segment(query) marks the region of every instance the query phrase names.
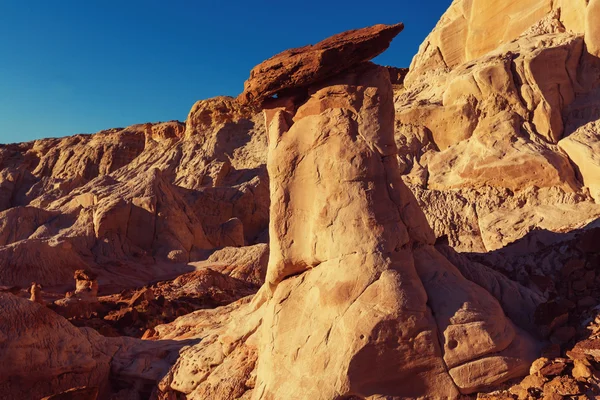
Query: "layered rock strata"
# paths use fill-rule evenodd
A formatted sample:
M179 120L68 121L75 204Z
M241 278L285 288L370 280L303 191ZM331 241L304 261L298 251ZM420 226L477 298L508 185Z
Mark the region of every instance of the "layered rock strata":
M504 2L500 7L483 2L456 0L444 15L415 57L403 87L396 89L396 138L400 148L401 165L407 181L416 194L437 236L447 235L452 246L463 251L486 251L498 249L522 237L535 228L562 231L579 228L600 216L598 197L599 161L594 150L600 142L595 124L598 119L598 95L599 59L592 53L598 38L586 26L585 21L594 16L594 5L577 2Z
M176 274L192 271L186 263L204 260L216 249L265 242L264 236L268 226L268 179L265 166L266 140L262 115L247 113L232 98L220 97L199 102L193 106L185 124L174 122L136 125L122 129L112 129L92 135L83 135L11 145L0 145L0 284L26 286L33 280L47 288L70 285L75 270L89 269L98 274L98 278L104 290L116 290L143 285L159 278L173 278Z

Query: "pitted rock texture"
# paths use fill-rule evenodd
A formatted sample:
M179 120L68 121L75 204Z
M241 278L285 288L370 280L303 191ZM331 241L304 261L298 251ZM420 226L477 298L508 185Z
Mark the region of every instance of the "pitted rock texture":
M251 71L249 79L245 82L244 91L238 98L239 103L261 105L264 99L296 89L304 88L311 84L331 77L357 64L372 59L387 49L393 38L403 30L404 25L401 23L393 25L377 25L370 27L348 31L335 35L316 44L294 49L290 49L278 54L258 65Z

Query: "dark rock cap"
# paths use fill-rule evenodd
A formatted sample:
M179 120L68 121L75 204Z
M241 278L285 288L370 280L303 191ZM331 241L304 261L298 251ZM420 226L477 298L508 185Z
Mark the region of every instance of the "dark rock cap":
M360 63L370 60L385 51L389 46L394 37L398 35L404 28L402 22L394 25L385 25L381 24L370 27L348 31L335 35L316 44L288 50L274 56L253 68L244 86L244 92L238 96L238 102L245 105L260 105L264 100L281 92L304 87L336 75Z

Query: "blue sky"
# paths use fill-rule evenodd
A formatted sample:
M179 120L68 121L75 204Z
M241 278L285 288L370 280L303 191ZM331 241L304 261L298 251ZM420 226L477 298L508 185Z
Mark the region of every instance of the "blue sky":
M251 68L265 59L288 48L311 44L341 31L382 23L404 22L407 28L395 39L389 50L375 60L380 64L406 67L451 0L431 0L425 3L405 0L388 1L342 0L263 1L113 0L0 0L0 143L20 142L45 137L56 137L97 131L137 123L185 119L194 101L219 95L238 95Z

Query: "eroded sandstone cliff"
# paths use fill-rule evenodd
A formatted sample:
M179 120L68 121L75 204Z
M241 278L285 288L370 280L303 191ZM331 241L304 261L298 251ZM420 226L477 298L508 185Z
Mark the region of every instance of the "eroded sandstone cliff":
M415 57L404 85L396 89L397 134L406 181L410 183L438 236L447 235L452 246L464 251L489 251L505 246L537 228L561 231L582 226L600 216L598 188L598 161L595 150L600 138L593 122L600 118L597 105L600 64L594 49L599 39L587 22L595 18L595 2L561 2L541 1L493 3L455 0Z
M600 276L600 249L593 223L600 215L599 112L600 38L595 22L600 5L597 1L507 1L499 5L477 0L455 0L415 57L409 73L367 62L386 49L404 25L382 25L341 33L315 45L282 52L254 68L239 98L219 97L195 103L185 122L146 124L85 135L0 146L0 285L12 294L0 293L0 351L9 361L0 374L0 390L8 400L59 394L118 399L354 399L457 398L499 388L502 383L531 374L496 399L561 394L573 396L594 393L595 337L576 346L569 362L561 358L569 344L584 336L577 324L587 327L600 300L596 276ZM22 288L31 286L31 302ZM531 364L543 351L546 358Z
M185 334L213 338L187 350L159 386L164 393L183 392L189 398L323 399L346 398L457 398L524 374L539 350L532 335L513 323L505 314L501 298L465 278L458 269L434 248L434 235L416 201L401 179L394 136L393 90L387 69L362 62L333 78L313 83L305 89L309 97L301 101L281 96L264 105L269 142L268 163L271 199L270 220L270 255L265 284L250 303L240 304L223 326L197 329ZM181 335L178 326L183 320L168 326L157 326L155 340ZM532 293L521 298L522 315L532 314L540 299ZM187 315L185 325L191 325L204 314ZM515 295L529 291L513 282ZM499 276L499 286L509 285L509 279ZM519 321L523 327L530 326L527 316Z
M192 109L185 125L177 122L141 125L60 139L48 139L16 145L1 146L0 213L0 282L4 285L28 285L32 280L46 286L70 284L73 271L89 267L97 272L104 287L109 284L115 288L140 285L160 277L188 270L188 262L204 260L214 249L263 242L268 222L268 180L264 166L266 142L262 117L245 112L233 99L222 97L199 102Z

